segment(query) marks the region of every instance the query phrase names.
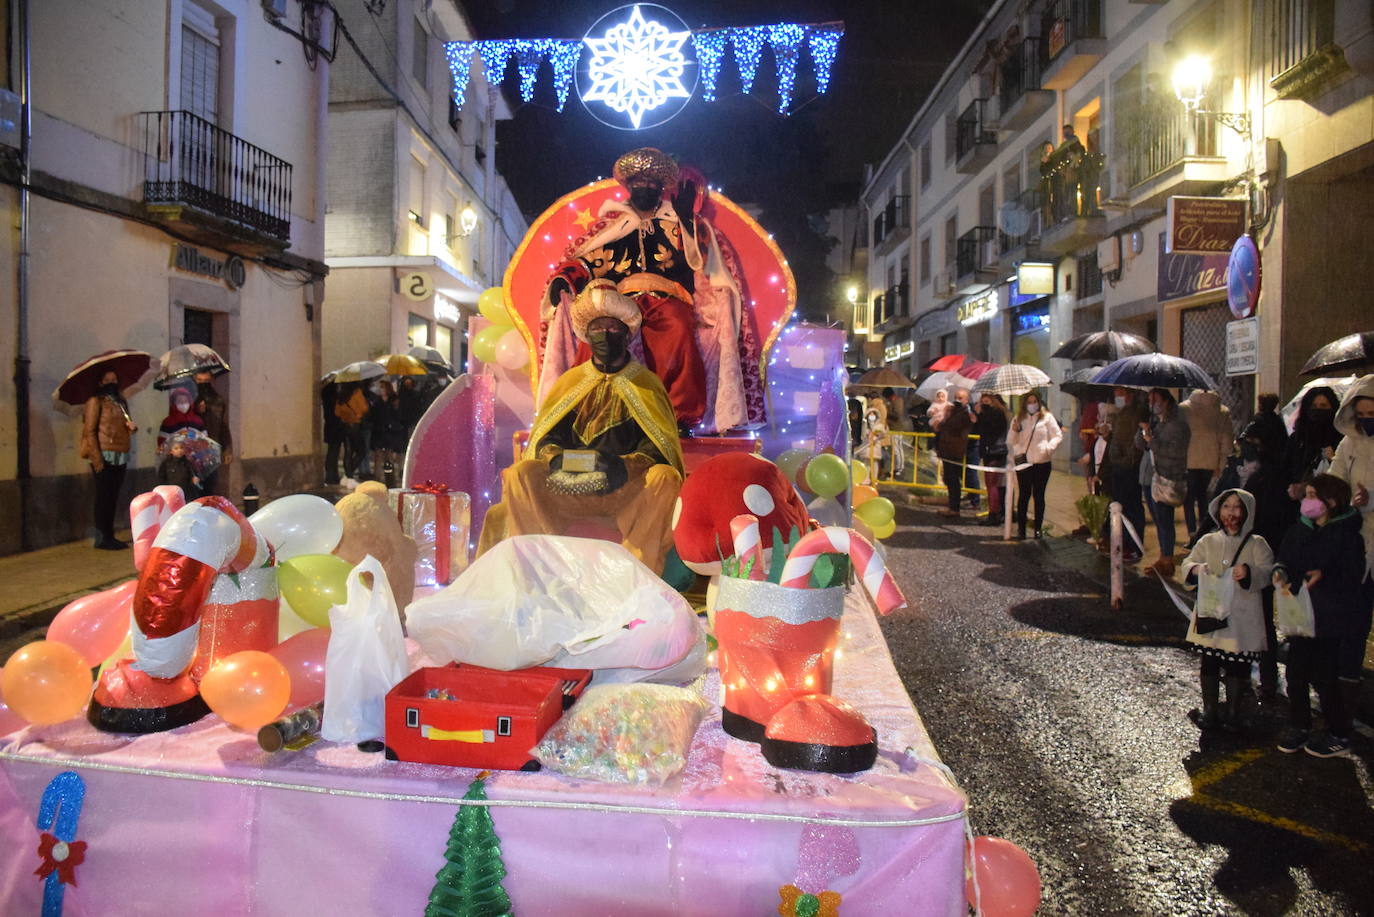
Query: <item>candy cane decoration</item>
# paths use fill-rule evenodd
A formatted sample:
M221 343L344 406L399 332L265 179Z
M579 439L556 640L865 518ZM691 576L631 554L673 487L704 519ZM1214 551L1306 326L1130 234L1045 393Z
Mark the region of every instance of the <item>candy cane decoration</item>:
M166 524L173 514L184 506L185 500L181 488L175 485L161 485L150 491L137 496L130 502L130 516L133 542L133 557L136 570L142 571L153 544L162 526Z
M764 555L762 550L759 523L757 517L751 514L740 514L731 519L730 525L734 549L739 565L739 569L743 570L749 561L753 562L749 570L748 580L764 580L766 576Z
M788 556L781 575L781 586L796 588L807 588L812 570L821 554L834 553L846 554L850 557L860 581L877 606L880 613L886 615L909 604L871 543L855 530L837 526L827 526L813 531L801 538Z

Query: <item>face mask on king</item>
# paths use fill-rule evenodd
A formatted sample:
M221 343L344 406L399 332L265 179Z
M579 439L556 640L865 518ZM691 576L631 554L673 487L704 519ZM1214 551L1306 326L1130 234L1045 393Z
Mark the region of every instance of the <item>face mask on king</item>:
M657 210L662 200L662 189L652 186L635 186L630 189L630 201L634 208L642 212L652 212Z
M611 330L599 329L588 332L588 342L593 358L594 363L600 367L615 366L627 354L628 340L628 333L619 329Z

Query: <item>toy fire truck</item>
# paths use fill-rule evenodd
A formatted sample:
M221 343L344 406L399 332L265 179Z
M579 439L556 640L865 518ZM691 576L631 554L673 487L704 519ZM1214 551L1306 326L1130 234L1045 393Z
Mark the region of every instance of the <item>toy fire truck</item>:
M421 668L396 685L385 697L386 755L387 759L485 769L536 770L540 767L529 752L583 691L591 679L592 671L543 667L503 672L467 664Z

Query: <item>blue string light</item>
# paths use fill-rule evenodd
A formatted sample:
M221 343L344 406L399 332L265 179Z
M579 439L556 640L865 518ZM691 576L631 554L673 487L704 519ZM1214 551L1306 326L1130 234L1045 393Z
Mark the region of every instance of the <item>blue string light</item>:
M762 50L768 39L769 28L765 25L730 29L729 34L741 80L742 89L745 94L750 92L761 60Z
M457 108L461 110L464 104L469 79L473 48L471 42L458 41L445 43L444 48L451 74L452 97Z
M520 96L523 102L529 102L533 98L535 83L539 66L542 61L544 53L543 42L539 41L530 41L523 43L515 49L515 55L520 84L519 88Z
M818 93L823 94L828 90L832 67L837 54L840 40L844 29L808 27L808 46L812 58Z
M483 40L475 44L483 62L485 79L490 86L497 86L504 78L504 74L511 56L525 41L519 39Z
M716 30L704 32L693 33L692 40L699 66L699 78L701 83L703 99L708 102L716 102L716 85L724 55L725 45L729 37L727 30Z
M566 103L573 76L580 60L583 44L580 40L562 40L557 39L548 41L548 55L554 71L555 79L555 91L557 99L557 111L562 112Z
M806 32L805 27L796 24L785 23L768 26L768 39L774 54L778 79L778 91L780 96L779 113L786 114L791 102L796 78L796 69L800 54L800 46L804 39Z

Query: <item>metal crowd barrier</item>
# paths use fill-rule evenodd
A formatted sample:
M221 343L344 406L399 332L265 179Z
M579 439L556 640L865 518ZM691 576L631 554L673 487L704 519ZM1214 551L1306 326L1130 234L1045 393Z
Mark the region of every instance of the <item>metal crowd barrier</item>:
M868 444L862 442L853 455L869 467L870 478L879 485L897 486L945 494L946 490L941 474L941 463L935 449L935 433L892 431L887 434L893 446L879 450L881 454L872 454ZM969 486L970 476L980 486L983 480L978 472L968 472L966 459L961 464L962 496L974 495L986 496L986 488L979 486ZM969 441L976 454L977 435L970 435ZM981 510L986 512L986 503Z

